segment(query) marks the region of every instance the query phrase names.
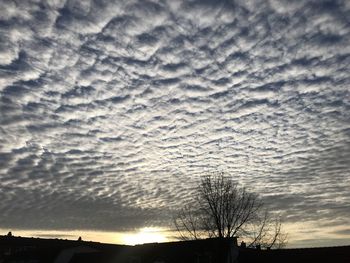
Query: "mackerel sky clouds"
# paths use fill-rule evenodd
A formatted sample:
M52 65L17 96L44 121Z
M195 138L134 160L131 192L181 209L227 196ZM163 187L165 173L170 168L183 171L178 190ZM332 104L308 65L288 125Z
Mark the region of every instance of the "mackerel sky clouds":
M350 243L350 1L248 1L212 1L208 0L180 1L6 1L0 0L0 229L45 230L81 229L118 232L150 226L168 227L172 213L193 195L193 190L203 174L222 170L250 189L259 192L271 210L281 212L291 233L298 232L298 237L292 235L290 242L312 244L321 239L327 244ZM292 229L299 224L307 225L308 229Z

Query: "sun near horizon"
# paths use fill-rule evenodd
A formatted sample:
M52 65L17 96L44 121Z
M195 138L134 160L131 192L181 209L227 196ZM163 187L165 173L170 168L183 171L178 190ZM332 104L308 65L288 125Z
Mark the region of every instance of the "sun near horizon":
M13 236L19 237L23 237L46 238L52 239L59 238L57 239L77 240L80 236L83 241L89 241L105 243L125 245L135 245L149 243L157 243L173 241L175 236L173 232L160 227L144 227L136 229L132 231L121 231L115 232L111 231L77 230L31 230L9 229L11 230L0 229L1 233L0 235L5 235L9 232L12 232Z
M39 238L77 240L80 236L83 241L89 241L112 244L123 245L135 245L149 243L161 243L166 242L179 241L176 237L178 233L175 231L165 227L155 226L144 226L146 227L135 228L134 230L122 231L82 230L34 230L10 229L0 228L0 235L6 235L10 230L15 237L30 237ZM302 222L294 224L287 223L283 225L288 235L289 240L285 248L327 247L336 246L346 246L350 245L349 240L342 238L342 234L320 234L314 237L319 239L317 243L307 235L305 231L321 232L320 228L315 228L315 223L309 222ZM333 233L342 232L345 226L341 227L336 226L327 228L327 233Z
M123 244L130 245L134 245L148 243L156 243L165 242L169 241L169 240L163 232L162 229L155 227L144 227L135 232L125 234L123 238L122 237L123 243Z

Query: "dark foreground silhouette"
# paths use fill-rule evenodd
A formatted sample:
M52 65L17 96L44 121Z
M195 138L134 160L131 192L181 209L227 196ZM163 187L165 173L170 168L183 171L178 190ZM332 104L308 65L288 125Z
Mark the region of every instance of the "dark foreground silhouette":
M56 239L26 238L9 236L0 236L0 263L11 262L24 262L39 263L43 262L47 263L51 262L58 263L78 263L82 262L87 263L93 262L106 263L215 263L232 263L289 262L308 263L313 262L318 263L329 262L350 263L350 246L321 248L266 250L253 249L238 247L235 239L207 239L203 240L147 244L132 246L107 244L95 242L87 242L80 239L76 241Z

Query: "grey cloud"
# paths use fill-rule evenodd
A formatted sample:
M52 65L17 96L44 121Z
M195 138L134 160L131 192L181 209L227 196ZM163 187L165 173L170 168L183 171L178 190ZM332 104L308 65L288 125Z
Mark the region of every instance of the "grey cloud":
M348 236L350 235L350 229L343 229L341 230L335 231L334 233L336 234Z

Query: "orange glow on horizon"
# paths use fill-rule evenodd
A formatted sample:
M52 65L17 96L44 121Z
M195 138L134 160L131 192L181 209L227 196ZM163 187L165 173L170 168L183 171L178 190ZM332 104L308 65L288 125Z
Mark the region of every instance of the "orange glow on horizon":
M12 228L0 228L0 235L6 235L10 230L14 236L46 238L51 239L59 238L57 239L78 240L79 236L84 241L90 241L113 244L133 245L147 243L156 243L176 241L177 232L175 232L165 228L155 227L144 227L134 231L114 232L110 231L86 230L24 230ZM346 233L347 225L337 226L328 226L320 225L321 222L317 221L303 221L305 222L291 223L284 223L283 228L288 235L287 248L300 247L314 247L331 246L350 245L350 235Z
M164 242L168 241L167 237L165 235L162 230L163 229L151 227L147 227L139 230L138 232L125 234L123 238L123 243L129 245L143 244L144 243Z
M14 236L28 237L53 239L58 238L58 239L77 240L80 236L83 241L91 241L104 243L117 244L133 245L147 243L162 242L173 241L167 237L173 232L167 231L161 228L153 227L146 227L140 229L136 231L120 232L94 231L90 230L31 230L9 229L0 229L0 235L6 235L10 230Z

